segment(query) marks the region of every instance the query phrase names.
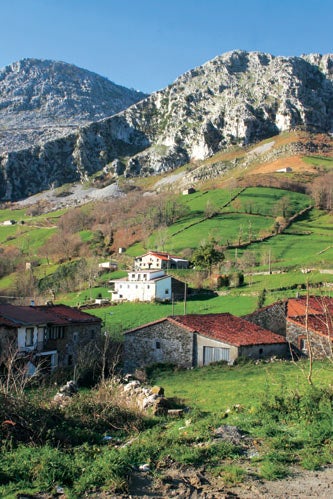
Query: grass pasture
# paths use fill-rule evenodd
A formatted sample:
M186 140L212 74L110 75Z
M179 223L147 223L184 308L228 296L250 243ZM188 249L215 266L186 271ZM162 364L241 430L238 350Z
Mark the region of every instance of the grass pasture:
M317 156L313 155L315 156L307 156L302 158L306 163L322 168L325 170L329 171L332 169L333 165L333 158L331 157L321 156Z

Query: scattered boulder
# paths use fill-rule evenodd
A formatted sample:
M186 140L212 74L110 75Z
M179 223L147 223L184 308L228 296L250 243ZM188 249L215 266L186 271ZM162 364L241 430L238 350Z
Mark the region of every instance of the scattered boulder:
M64 406L68 404L73 396L78 392L78 387L76 383L72 380L71 380L66 383L66 384L62 386L56 394L53 399L53 402L59 405L60 406Z
M164 397L164 388L160 386L155 386L151 387L143 385L139 380L135 379L130 375L123 378L123 393L134 402L134 404L142 410L151 410L153 415L168 415L169 411L173 409L175 403L170 399ZM173 417L176 417L172 414L169 414ZM177 417L180 417L179 412Z

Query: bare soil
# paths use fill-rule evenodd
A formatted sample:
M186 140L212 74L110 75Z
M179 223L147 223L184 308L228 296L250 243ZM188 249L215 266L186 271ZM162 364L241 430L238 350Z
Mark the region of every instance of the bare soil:
M134 473L130 481L129 494L112 496L124 499L155 498L204 499L223 499L229 498L250 499L265 498L263 499L315 498L328 499L333 498L333 467L328 467L320 471L309 471L294 469L287 479L272 481L264 481L253 478L235 486L226 486L221 478L215 478L205 473L204 469L197 469L187 468L181 469L172 467L164 470L159 479L155 479L148 473Z

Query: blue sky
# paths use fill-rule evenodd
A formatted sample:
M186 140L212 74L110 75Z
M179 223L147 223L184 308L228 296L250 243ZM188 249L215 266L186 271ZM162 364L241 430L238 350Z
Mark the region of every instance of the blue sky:
M0 30L0 68L21 59L30 57L65 61L95 72L119 84L147 92L151 92L163 88L174 81L183 72L202 64L215 56L234 49L268 52L274 55L300 55L304 53L332 53L333 0L118 0L0 0L1 25Z

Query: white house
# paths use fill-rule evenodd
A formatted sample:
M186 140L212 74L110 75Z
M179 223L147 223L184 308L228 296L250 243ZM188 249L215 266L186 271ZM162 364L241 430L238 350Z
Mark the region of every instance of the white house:
M143 255L136 257L134 263L135 268L139 270L148 269L184 269L188 268L189 261L178 256L172 255L165 252L150 251Z
M162 301L171 300L172 290L172 280L171 276L166 275L163 270L146 270L144 271L133 271L128 273L128 277L124 279L111 280L112 289L110 291L112 294L112 301L151 301L155 300Z

